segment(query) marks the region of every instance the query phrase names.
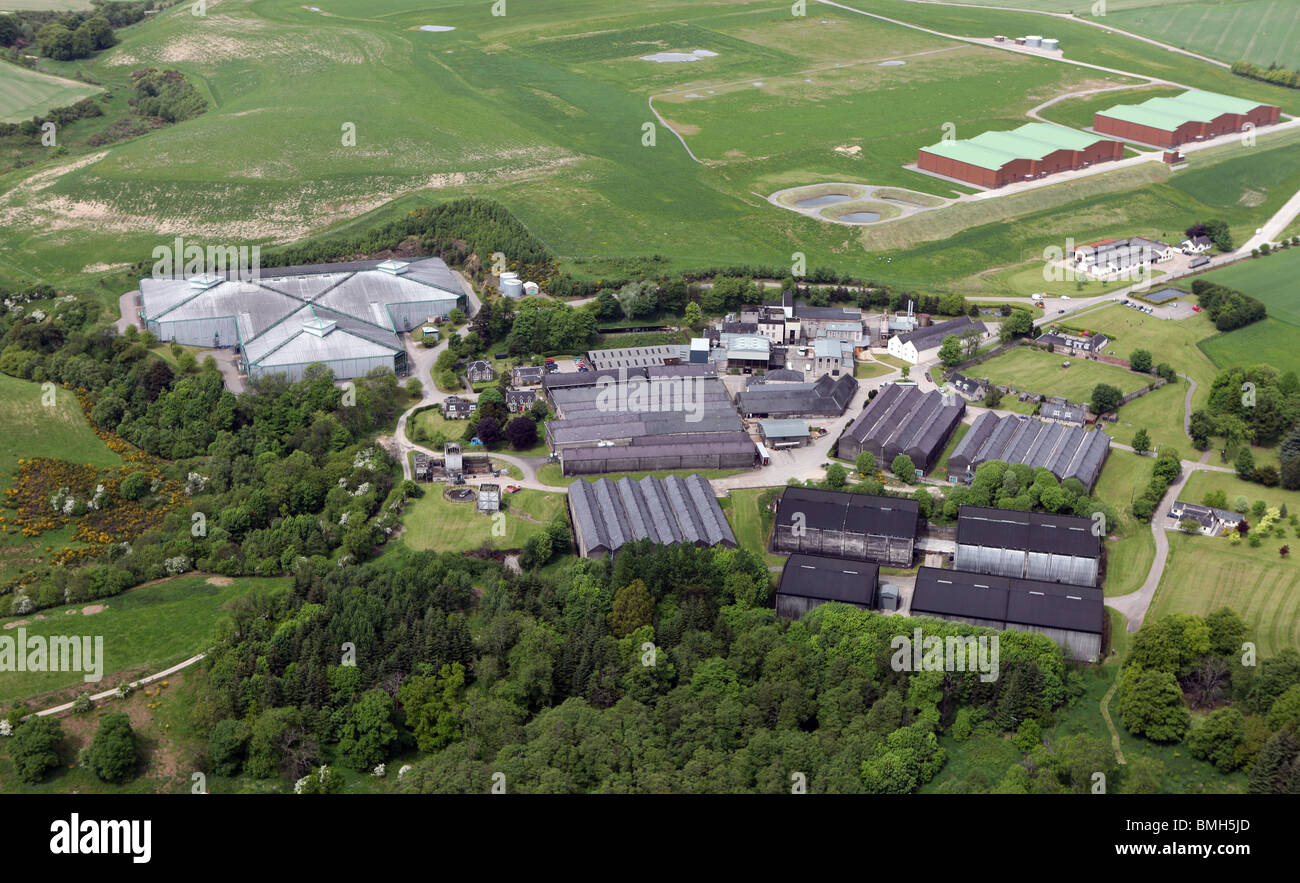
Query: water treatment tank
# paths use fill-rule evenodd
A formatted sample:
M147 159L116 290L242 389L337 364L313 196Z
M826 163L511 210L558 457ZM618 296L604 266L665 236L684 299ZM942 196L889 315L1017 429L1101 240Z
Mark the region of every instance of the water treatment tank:
M1029 35L1025 37L1025 46L1029 48L1041 48L1042 44L1042 36Z
M1042 41L1042 48L1047 51L1055 51L1059 50L1059 40L1052 38L1044 38Z

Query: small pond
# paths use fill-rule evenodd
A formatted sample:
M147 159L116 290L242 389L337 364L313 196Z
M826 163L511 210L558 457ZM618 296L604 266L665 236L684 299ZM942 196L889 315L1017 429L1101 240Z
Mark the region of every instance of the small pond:
M795 203L796 207L807 208L817 207L834 204L846 201L851 198L848 194L834 193L802 200Z

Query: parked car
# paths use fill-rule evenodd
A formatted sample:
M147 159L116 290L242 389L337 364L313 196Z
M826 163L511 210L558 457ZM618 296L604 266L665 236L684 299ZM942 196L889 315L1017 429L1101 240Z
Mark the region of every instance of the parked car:
M1201 308L1197 305L1192 305L1192 310L1195 312L1200 312Z

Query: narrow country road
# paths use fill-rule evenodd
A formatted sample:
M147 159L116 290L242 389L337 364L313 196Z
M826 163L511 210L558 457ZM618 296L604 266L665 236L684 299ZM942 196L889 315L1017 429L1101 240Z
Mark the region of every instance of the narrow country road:
M192 665L204 658L205 654L200 653L184 661L155 674L132 682L134 686L138 687L146 685L167 677ZM69 702L64 704L33 713L37 716L46 716L60 713L70 710L74 703ZM97 701L110 698L115 695L117 687L90 696L91 701Z

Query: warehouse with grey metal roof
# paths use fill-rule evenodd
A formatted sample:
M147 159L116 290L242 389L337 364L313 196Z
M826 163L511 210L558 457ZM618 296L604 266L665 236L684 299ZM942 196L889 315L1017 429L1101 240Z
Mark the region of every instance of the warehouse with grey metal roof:
M584 557L599 557L616 553L627 543L648 538L658 544L689 543L701 546L722 545L731 548L737 547L736 539L707 480L696 473L685 477L671 476L661 479L649 476L637 481L626 477L618 480L602 479L592 482L581 480L573 482L568 489L568 502L579 554Z
M899 384L885 384L876 396L847 428L838 443L838 453L841 458L853 460L863 451L872 452L881 468L887 468L899 454L906 454L918 469L928 472L941 453L950 435L960 422L965 410L965 402L957 396L945 396L937 390L922 392L915 385Z
M1033 468L1047 468L1060 482L1072 478L1079 480L1090 493L1095 485L1109 452L1111 438L1101 429L1089 431L1083 427L1049 423L1018 415L1000 416L989 410L978 416L949 456L947 467L949 481L971 483L978 465L990 461L1025 464Z

